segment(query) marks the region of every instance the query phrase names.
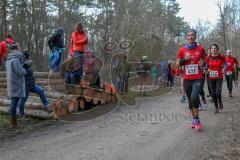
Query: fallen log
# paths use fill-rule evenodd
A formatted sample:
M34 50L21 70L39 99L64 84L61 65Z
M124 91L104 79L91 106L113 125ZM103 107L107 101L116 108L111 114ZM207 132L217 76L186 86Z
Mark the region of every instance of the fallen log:
M41 118L46 119L53 118L53 115L43 110L29 109L25 109L25 115L30 116ZM5 113L9 113L9 107L5 106L0 106L0 111Z
M25 109L30 109L43 110L44 108L42 104L41 103L27 102L25 104ZM11 100L7 99L0 99L0 105L3 106L10 106L11 102Z
M48 78L49 76L49 72L34 72L34 76L37 78ZM60 73L58 72L56 72L52 74L50 78L61 79L62 78ZM1 71L0 73L0 77L6 77L6 72L5 71Z

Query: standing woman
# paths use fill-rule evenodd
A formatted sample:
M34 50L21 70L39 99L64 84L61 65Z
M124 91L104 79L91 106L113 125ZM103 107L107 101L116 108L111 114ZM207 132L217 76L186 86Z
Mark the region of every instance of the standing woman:
M232 97L233 82L235 71L234 67L238 66L238 63L236 59L231 55L231 51L229 50L227 50L226 53L225 61L227 65L226 72L225 70L225 75L227 83L227 85L229 93L229 97Z
M209 71L208 76L211 88L212 93L212 97L215 107L215 109L214 114L218 113L219 108L220 110L223 109L222 98L221 100L221 95L223 80L223 75L222 71L224 66L225 59L224 55L218 53L219 48L217 44L212 44L210 47L210 54L207 56L206 61L209 68L208 71Z
M74 70L73 74L75 75L76 83L79 83L83 76L83 70L84 60L85 54L84 56L85 49L85 45L89 44L88 43L88 39L87 35L84 30L82 23L78 22L75 27L75 31L73 32L71 36L70 51L70 56L74 57Z
M202 127L202 125L200 121L198 113L199 101L199 96L201 89L201 80L203 76L202 73L201 66L202 68L205 64L204 60L205 56L205 51L201 45L195 42L196 38L196 31L193 29L188 29L186 32L186 36L187 44L180 48L178 52L177 61L177 66L184 66L183 71L184 87L188 100L189 104L189 108L192 114L193 119L192 124L192 128L194 128L199 131Z

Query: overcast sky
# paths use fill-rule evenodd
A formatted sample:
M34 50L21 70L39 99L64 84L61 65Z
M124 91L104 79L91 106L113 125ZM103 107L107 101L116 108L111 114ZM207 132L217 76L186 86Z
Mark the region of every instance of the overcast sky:
M197 23L199 19L202 20L209 20L213 26L216 22L216 19L218 19L219 12L217 7L216 4L217 0L177 0L177 1L180 5L181 10L180 11L179 16L184 17L185 21L189 22L190 24L190 26L196 26Z

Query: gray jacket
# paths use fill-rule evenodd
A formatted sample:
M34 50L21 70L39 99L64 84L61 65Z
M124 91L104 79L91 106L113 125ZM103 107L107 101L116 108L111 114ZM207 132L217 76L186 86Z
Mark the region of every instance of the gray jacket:
M25 83L25 77L26 71L23 67L23 63L25 58L23 54L23 53L13 50L9 53L6 63L6 67L7 81L7 86L8 96L11 97L24 97L26 96Z

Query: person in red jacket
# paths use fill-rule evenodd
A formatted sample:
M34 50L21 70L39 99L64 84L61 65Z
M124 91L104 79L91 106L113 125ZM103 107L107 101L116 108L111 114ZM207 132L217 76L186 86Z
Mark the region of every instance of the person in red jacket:
M222 86L223 82L223 75L222 71L224 66L225 60L225 58L223 54L219 54L218 52L219 48L217 44L212 44L210 47L210 54L207 56L206 61L208 68L208 76L211 88L212 94L212 98L215 106L215 110L214 112L215 114L218 113L219 108L220 110L223 109L223 105L221 97Z
M227 66L225 72L225 76L227 83L227 85L229 93L229 97L232 97L233 81L235 71L235 67L239 66L238 65L238 60L237 62L236 58L232 57L231 54L231 50L227 50L226 53L225 61Z
M69 52L70 56L74 57L74 67L75 69L74 74L76 79L76 83L79 83L83 76L83 68L84 60L85 54L84 56L85 49L85 45L89 44L88 43L88 37L84 30L82 23L78 22L75 27L75 31L73 33L72 31L71 37L70 50Z
M2 64L2 59L4 59L4 62L6 60L8 51L8 45L11 45L15 43L15 42L11 35L7 35L4 40L0 43L0 67Z
M183 70L184 87L188 100L189 104L189 108L192 114L193 120L192 124L192 128L195 128L197 131L201 129L202 125L199 118L198 112L198 108L200 103L199 99L199 95L201 90L201 80L203 77L201 66L202 68L204 65L205 51L201 45L195 42L196 38L196 32L194 29L190 29L186 31L186 36L187 44L180 48L178 52L177 59L177 67L182 66L184 67Z

